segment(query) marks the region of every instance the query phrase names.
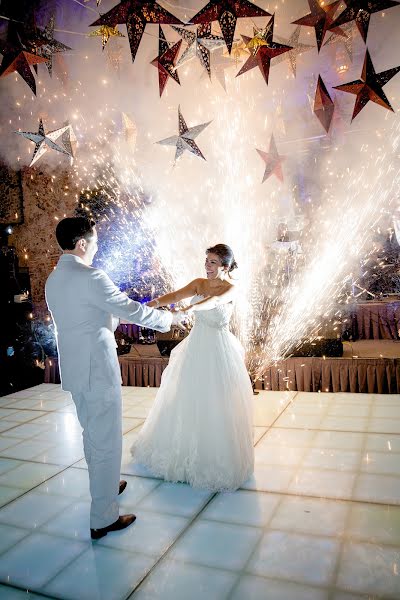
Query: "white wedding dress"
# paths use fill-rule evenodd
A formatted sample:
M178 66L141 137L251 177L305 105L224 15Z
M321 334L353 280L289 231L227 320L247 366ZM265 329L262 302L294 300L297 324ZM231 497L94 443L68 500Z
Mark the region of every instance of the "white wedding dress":
M195 312L195 323L188 337L176 346L171 354L169 364L162 376L161 386L145 423L131 449L134 461L145 466L155 475L173 482L186 482L194 487L217 491L234 491L252 475L254 464L252 403L252 388L244 362L244 351L239 341L229 330L229 323L233 309L231 302L212 309ZM191 302L197 302L203 297L195 296Z

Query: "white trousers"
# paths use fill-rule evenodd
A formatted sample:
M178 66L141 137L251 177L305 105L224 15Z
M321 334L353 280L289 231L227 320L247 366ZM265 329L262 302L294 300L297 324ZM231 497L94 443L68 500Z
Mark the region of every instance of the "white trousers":
M119 506L117 502L119 487L122 447L121 388L119 387L103 388L82 393L73 393L72 397L76 406L78 418L84 432L82 432L85 456L88 468L91 498L90 527L96 529L105 527L116 521L119 515Z

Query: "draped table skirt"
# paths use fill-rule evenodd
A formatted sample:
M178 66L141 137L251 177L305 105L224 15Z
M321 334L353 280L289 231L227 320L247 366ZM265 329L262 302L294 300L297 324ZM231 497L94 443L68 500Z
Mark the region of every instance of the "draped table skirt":
M122 355L118 357L121 370L122 385L127 386L152 387L159 387L161 382L161 376L168 363L168 358L158 357L150 357L152 358L142 357L134 358ZM60 378L57 358L47 358L45 362L45 366L44 383L60 383Z
M296 357L287 359L266 369L262 377L256 383L256 389L260 389L280 391L335 392L368 393L400 393L400 358L359 358L355 359L337 358Z
M359 358L355 359L339 358L307 358L290 358L283 361L266 369L263 375L255 384L256 389L260 389L276 391L341 392L362 393L400 393L400 358ZM119 360L121 370L122 382L123 386L159 387L161 382L161 376L168 363L168 358L130 358L120 355ZM45 364L45 383L60 383L57 358L47 358Z
M122 385L127 386L156 387L160 386L162 373L168 364L168 358L159 357L149 358L133 358L126 356L120 356L119 361L121 369Z
M359 303L348 306L348 317L351 321L350 328L353 340L373 339L396 340L400 338L398 332L400 325L400 301L383 302L377 302Z

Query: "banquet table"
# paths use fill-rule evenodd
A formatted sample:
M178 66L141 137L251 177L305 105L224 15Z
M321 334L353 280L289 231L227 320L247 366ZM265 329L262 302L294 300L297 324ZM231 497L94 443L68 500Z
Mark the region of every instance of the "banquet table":
M160 356L140 356L132 352L130 354L122 355L118 357L121 370L122 385L127 386L152 387L159 387L161 382L161 377L162 373L168 364L168 358ZM44 383L60 383L60 378L58 364L58 358L53 357L45 359L45 366Z
M398 332L400 325L400 301L394 301L370 302L349 304L349 317L351 320L350 330L354 340L373 339L396 340L400 339Z
M271 366L265 370L261 378L255 382L256 389L262 389L276 391L336 392L394 394L398 394L400 390L400 358L333 358L311 357L299 357L287 359Z

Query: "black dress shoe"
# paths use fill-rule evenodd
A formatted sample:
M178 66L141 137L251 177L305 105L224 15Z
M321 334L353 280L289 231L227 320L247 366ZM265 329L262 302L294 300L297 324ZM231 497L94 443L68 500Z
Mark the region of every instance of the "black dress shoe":
M133 514L124 515L120 516L114 523L106 527L97 529L91 529L91 537L93 540L97 540L105 536L110 532L122 530L130 525L136 520L136 516Z
M122 493L125 489L127 485L127 481L123 480L122 479L119 483L119 490L118 495L122 494Z

